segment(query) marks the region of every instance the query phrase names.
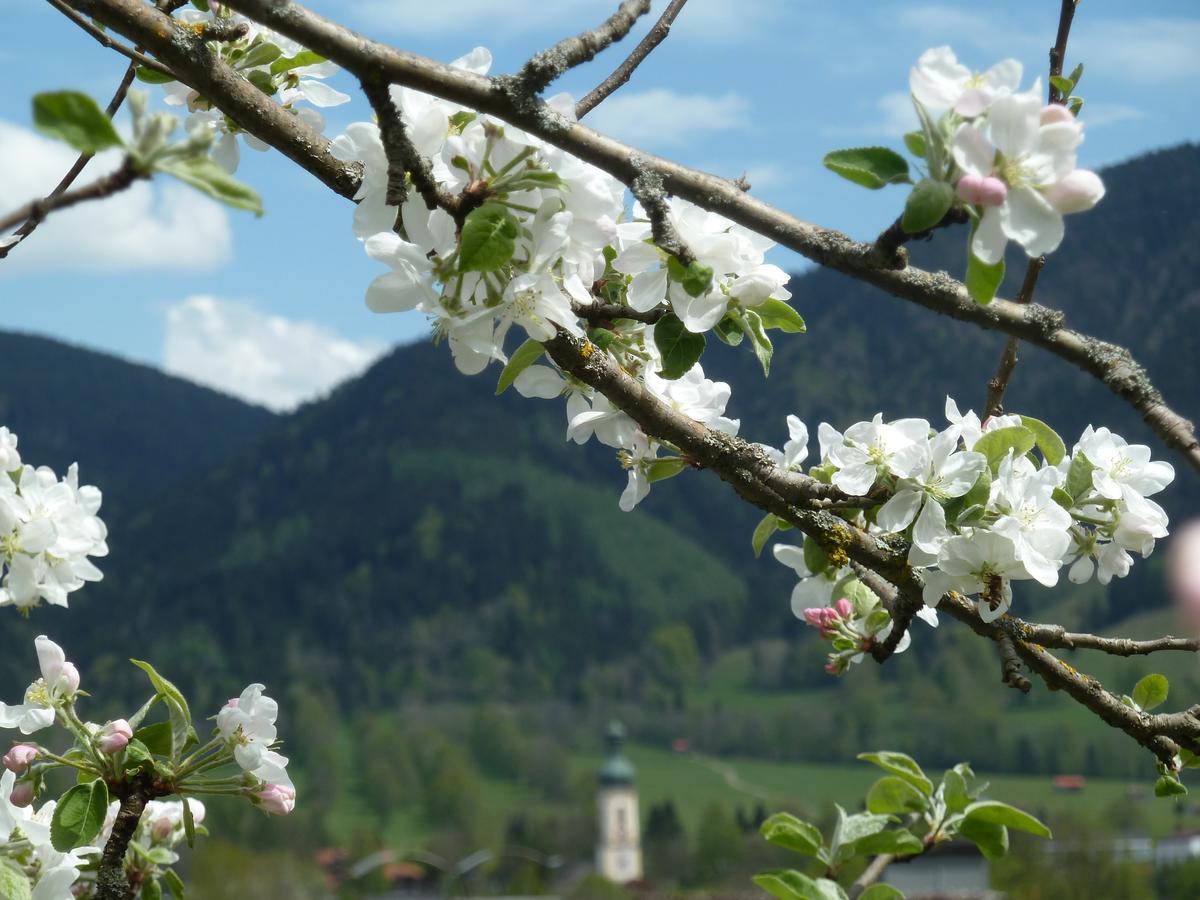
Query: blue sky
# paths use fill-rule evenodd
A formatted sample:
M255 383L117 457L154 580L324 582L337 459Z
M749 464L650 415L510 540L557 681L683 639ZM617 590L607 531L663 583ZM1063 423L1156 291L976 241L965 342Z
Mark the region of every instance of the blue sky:
M155 184L103 207L62 213L0 264L1 328L38 332L160 366L170 353L170 368L280 408L360 367L384 347L425 333L420 316L374 316L362 304L365 286L379 272L350 232L351 207L278 155L243 152L240 176L263 194L266 217L223 211L177 187ZM1009 55L1026 64L1026 83L1044 73L1059 6L1050 0L1011 0L1005 4L795 0L690 0L670 37L620 92L589 117L589 122L646 149L731 177L747 172L755 193L803 218L870 239L895 216L904 195L898 190L872 193L853 187L820 167L821 155L836 147L898 142L908 124L907 71L924 48L949 43L965 63L980 70ZM1096 167L1200 136L1200 9L1193 0L1135 4L1122 0L1082 0L1067 63L1086 62L1083 164ZM0 0L0 61L8 81L0 97L0 206L8 208L53 185L71 157L30 134L29 97L37 91L72 87L106 102L125 64L38 0ZM615 0L359 0L353 3L313 2L314 7L366 33L447 62L481 43L493 50L496 71L514 71L531 52L608 15ZM628 48L619 46L563 79L557 88L582 95L617 62ZM327 135L370 115L358 99L328 112ZM774 262L799 269L799 259L780 252ZM353 94L353 82L340 75L330 83Z

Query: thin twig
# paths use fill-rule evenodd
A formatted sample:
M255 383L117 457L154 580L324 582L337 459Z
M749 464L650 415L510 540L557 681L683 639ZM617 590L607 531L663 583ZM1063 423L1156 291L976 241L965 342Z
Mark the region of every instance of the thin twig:
M867 889L878 881L888 866L896 860L896 855L885 853L877 855L850 887L848 892L849 900L857 900Z
M1170 635L1150 640L1135 640L1123 638L1109 638L1086 633L1070 633L1059 625L1024 623L1023 633L1028 641L1050 648L1098 650L1116 656L1126 657L1149 654L1162 651L1175 651L1200 652L1200 639L1178 638Z
M108 197L127 188L137 180L149 177L135 169L130 159L126 158L122 166L113 172L103 176L78 189L42 199L32 201L0 219L0 235L19 223L30 221L40 223L50 212L67 208L79 203Z
M613 93L629 81L633 73L655 48L667 38L674 21L688 0L671 0L661 16L630 54L611 74L576 103L575 111L577 119L581 119Z
M123 44L92 24L88 19L78 13L62 0L47 0L51 5L87 33L96 39L100 44L125 56L139 65L155 70L176 80L176 75L166 66L136 49Z
M1078 0L1061 0L1060 14L1055 43L1049 53L1050 82L1048 100L1052 104L1060 104L1065 100L1054 83L1054 78L1062 75L1068 39ZM1017 353L1019 341L1015 336L1010 336L1002 352L996 374L987 384L986 415L990 417L1004 414L1003 398L1012 374L1019 360ZM1030 260L1016 302L1023 304L1032 303L1040 273L1046 262L1046 258L1043 254Z
M639 311L621 304L605 303L595 303L587 304L575 302L572 307L575 314L593 324L599 324L610 323L619 319L631 320L650 325L655 324L670 310L663 306L656 307L646 311Z
M625 37L640 17L650 11L651 0L622 0L618 10L601 25L560 41L552 47L536 54L525 64L512 82L518 92L530 96L540 94L556 79L570 69L589 61L607 47Z
M629 183L630 191L641 205L649 220L654 243L661 249L673 256L685 267L690 266L695 260L695 256L681 238L670 217L670 207L661 176L650 170L642 170Z
M65 193L78 177L95 154L82 152L52 191L41 202L48 203ZM132 62L127 67L121 81L118 86L105 110L106 115L111 119L123 102L135 76L137 64ZM11 236L18 240L0 247L0 259L6 258L8 253L35 231L42 219L30 217ZM4 229L0 229L1 236Z

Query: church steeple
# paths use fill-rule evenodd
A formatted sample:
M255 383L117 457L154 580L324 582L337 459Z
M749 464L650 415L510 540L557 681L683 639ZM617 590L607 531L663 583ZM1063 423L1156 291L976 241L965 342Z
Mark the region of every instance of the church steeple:
M619 722L613 721L606 731L608 754L598 774L598 789L597 802L599 839L596 854L596 867L599 874L618 884L642 879L642 862L637 792L634 785L635 769L624 753L625 729Z

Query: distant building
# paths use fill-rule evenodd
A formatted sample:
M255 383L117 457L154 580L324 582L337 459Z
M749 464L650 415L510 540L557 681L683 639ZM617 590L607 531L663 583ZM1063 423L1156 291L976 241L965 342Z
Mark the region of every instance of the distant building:
M638 802L634 779L634 768L621 749L625 739L625 728L615 720L607 729L608 754L599 772L597 800L598 822L598 841L596 851L596 869L599 874L618 885L642 879L643 873Z

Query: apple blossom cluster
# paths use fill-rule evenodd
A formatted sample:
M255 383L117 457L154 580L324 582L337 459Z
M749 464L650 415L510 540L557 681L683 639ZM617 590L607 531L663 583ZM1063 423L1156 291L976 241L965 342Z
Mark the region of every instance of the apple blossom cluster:
M1106 428L1086 428L1069 454L1060 437L1046 424L1029 416L1003 415L981 421L973 411L963 413L949 397L945 409L948 426L936 432L924 418L884 421L881 415L840 432L823 422L818 431L820 461L809 473L852 497L864 497L863 509L846 517L874 534L901 536L909 542L908 562L923 576L925 608L919 615L936 626L936 606L948 591L975 597L982 620L991 622L1011 608L1013 581L1032 580L1052 588L1066 565L1069 579L1079 584L1095 577L1103 584L1129 573L1134 554L1149 556L1157 540L1167 536L1168 516L1150 497L1165 488L1175 478L1171 464L1152 460L1149 447L1130 444ZM776 544L773 554L801 576L792 596L793 612L828 635L852 630L839 600L859 584L848 567L835 565L811 540L801 546ZM768 451L783 464L796 469L807 456L807 428L789 416L790 440L784 451ZM761 541L785 523L771 522Z
M215 2L209 2L206 10L191 8L181 10L176 17L178 21L196 27L217 23L223 26L243 25L245 32L241 38L211 44L225 62L287 110L319 132L324 129L324 118L315 108L335 107L351 101L349 96L325 84L324 80L340 70L337 66L286 37ZM191 114L184 124L191 135L207 135L213 142L212 159L231 174L238 169L240 153L237 137L240 133L249 148L259 151L269 150L269 145L241 129L236 123L195 90L153 70L138 69L139 79L163 84L166 104L186 107Z
M981 74L960 63L951 48L944 46L925 51L910 72L909 86L921 129L905 136L906 146L928 169L913 187L900 222L905 233L918 234L943 224L951 211L958 208L971 222L967 285L978 302L990 302L1002 278L1005 245L1013 239L1033 258L1058 248L1064 236L1064 215L1090 210L1104 195L1104 185L1096 173L1078 167L1077 154L1083 139L1083 125L1077 118L1083 100L1070 97L1082 74L1082 64L1068 77L1057 76L1052 80L1063 101L1046 104L1040 78L1027 91L1019 91L1023 71L1020 62L1007 58ZM906 159L887 149L876 147L837 151L827 155L825 165L847 178L873 189L892 183L912 183Z
M79 671L56 643L41 635L34 641L41 676L30 684L20 705L0 702L0 728L15 729L25 736L0 757L5 772L0 780L0 896L31 896L40 900L87 896L122 802L118 800L140 789L148 801L124 861L127 878L136 886L163 881L170 887L181 884L170 867L179 859L173 849L183 838L192 843L206 812L197 795L239 796L271 815L286 815L294 809L296 792L286 771L287 759L277 752L277 706L259 683L251 685L217 714L214 737L200 747L187 703L176 687L146 663L134 661L148 676L155 692L135 714L101 724L82 721L75 706L83 695ZM47 787L47 773L62 768L75 770L77 783L56 800L48 800L35 810L34 804ZM57 724L73 742L61 753L42 741L42 733ZM161 703L166 718L147 725L148 714Z
M0 426L0 606L11 605L24 612L44 601L53 605L68 606L68 594L81 588L85 582L101 580L102 574L89 558L104 556L108 551L105 525L97 515L101 504L101 492L94 486L79 484L77 465L73 464L61 481L49 467L23 464L19 453L17 435Z
M459 371L477 375L493 361L504 364L500 387L512 384L526 397L566 398L569 438L581 443L593 437L616 450L630 477L620 508L630 510L645 496L652 481L678 473L685 463L676 456L658 457L661 447L603 397L548 365L532 365L542 354L541 344L561 332L593 341L668 405L728 434L736 433L737 422L724 417L730 387L706 378L699 361L709 330L730 345L747 338L766 370L773 347L766 330L803 331L803 321L788 304L787 273L763 259L772 242L683 200L667 199L666 218L695 258L687 266L655 245L648 216L638 202L627 216L625 187L610 175L512 126L416 91L393 85L390 95L416 148L429 162L436 185L470 210L429 209L415 184L399 209L388 205L388 164L378 125L356 122L332 143L335 155L365 167L352 227L370 256L390 267L369 286L365 302L375 312L420 311L433 321L436 336L445 339ZM639 313L658 312L654 325L628 318L597 322L581 314L597 303L618 305ZM491 55L479 47L452 65L480 75L489 71ZM569 96L551 98L548 105L566 121L575 117ZM509 356L504 347L514 325L529 338Z

